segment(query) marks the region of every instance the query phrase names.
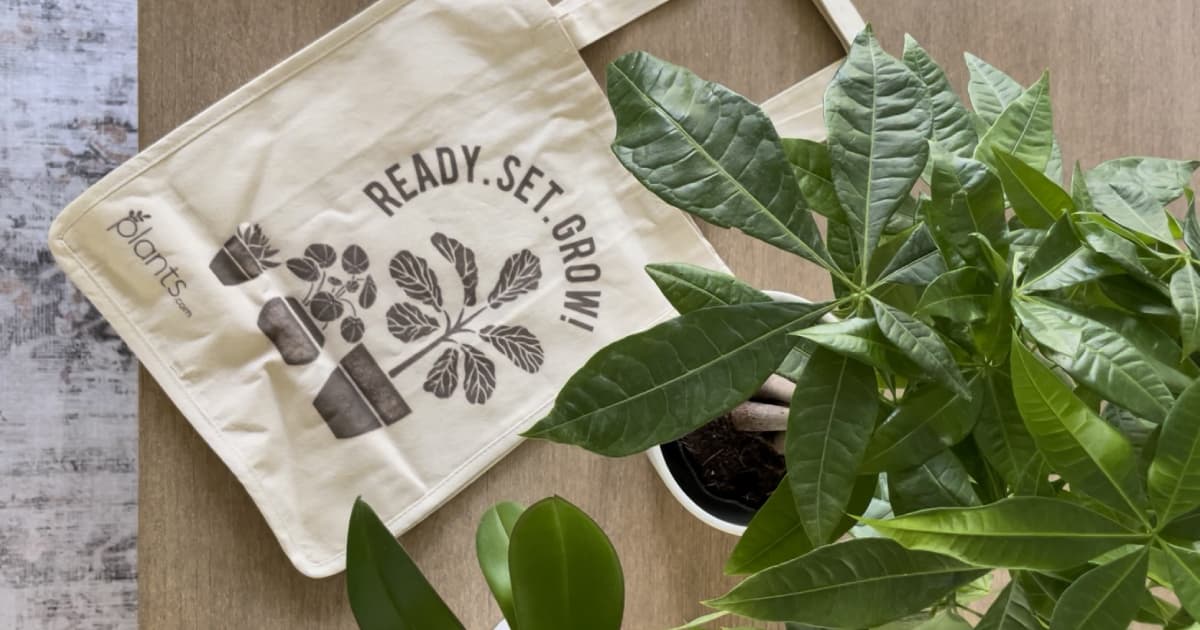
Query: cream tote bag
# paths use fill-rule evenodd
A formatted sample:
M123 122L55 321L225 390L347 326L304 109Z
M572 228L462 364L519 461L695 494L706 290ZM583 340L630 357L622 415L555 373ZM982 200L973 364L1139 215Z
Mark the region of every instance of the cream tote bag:
M569 0L553 7L543 0L384 0L194 118L112 173L66 209L51 228L51 248L62 268L108 319L199 433L244 484L296 568L312 577L328 576L343 569L347 519L354 497L364 495L397 535L414 526L517 445L520 433L545 413L564 380L601 346L673 314L642 270L651 261L681 261L723 270L723 263L684 214L660 202L628 175L608 150L615 128L603 94L576 51L665 0ZM773 113L804 118L820 103L824 73L778 98ZM824 2L844 38L862 25L847 2Z

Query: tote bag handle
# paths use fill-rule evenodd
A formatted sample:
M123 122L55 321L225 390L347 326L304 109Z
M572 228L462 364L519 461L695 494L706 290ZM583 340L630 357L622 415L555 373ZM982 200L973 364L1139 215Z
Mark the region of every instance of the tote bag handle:
M826 139L823 109L823 97L825 89L843 60L838 60L762 103L762 107L771 118L781 136L804 138L817 141ZM559 21L577 48L584 48L661 5L669 0L563 0L553 7ZM847 48L858 33L865 28L865 23L851 0L812 0Z

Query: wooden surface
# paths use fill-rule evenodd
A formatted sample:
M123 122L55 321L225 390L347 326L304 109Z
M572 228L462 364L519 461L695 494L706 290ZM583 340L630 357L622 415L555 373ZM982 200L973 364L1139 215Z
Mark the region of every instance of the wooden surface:
M1068 162L1079 158L1086 166L1123 154L1200 157L1200 92L1194 68L1200 43L1191 30L1200 20L1200 3L1188 1L1043 0L858 0L859 7L893 54L899 54L903 32L910 32L947 67L957 87L966 88L961 52L969 49L1027 83L1052 66L1056 125ZM341 578L312 581L293 571L243 490L144 372L140 400L140 618L143 629L210 628L308 629L353 628ZM525 502L558 493L584 507L608 531L620 553L627 575L626 629L664 628L703 612L698 600L722 593L731 583L719 570L734 540L696 523L666 493L643 457L608 461L568 447L529 442L402 540L469 628L490 628L500 617L473 560L473 531L479 515L493 502L507 498ZM140 0L141 138L150 142L367 5L367 0ZM764 99L842 54L833 35L805 0L676 0L583 52L594 73L622 52L641 48L690 67L753 98ZM827 281L807 266L738 235L705 228L707 233L738 274L756 284L818 298L829 294Z

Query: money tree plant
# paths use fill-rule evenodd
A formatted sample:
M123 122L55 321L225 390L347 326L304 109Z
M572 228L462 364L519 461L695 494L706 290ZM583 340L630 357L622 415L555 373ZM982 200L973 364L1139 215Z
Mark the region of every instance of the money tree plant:
M826 142L781 138L759 107L732 91L644 53L627 54L608 67L606 87L618 125L613 152L641 183L669 203L717 226L736 228L828 271L835 299L815 304L780 303L727 275L685 265L655 265L652 276L680 316L600 350L564 385L551 411L526 435L580 446L609 457L630 455L681 437L744 402L775 371L795 378L784 447L788 473L736 546L725 570L749 577L708 605L720 611L819 628L950 628L1116 630L1140 622L1182 629L1200 618L1200 377L1196 353L1200 338L1200 237L1190 184L1197 162L1140 157L1111 160L1065 178L1053 128L1048 74L1028 87L968 54L970 110L952 90L942 69L909 37L900 60L884 52L869 28L860 34L824 96ZM963 599L989 582L999 591L989 610L970 623ZM884 517L863 518L864 496L889 497ZM1182 222L1169 210L1173 202L1188 206Z

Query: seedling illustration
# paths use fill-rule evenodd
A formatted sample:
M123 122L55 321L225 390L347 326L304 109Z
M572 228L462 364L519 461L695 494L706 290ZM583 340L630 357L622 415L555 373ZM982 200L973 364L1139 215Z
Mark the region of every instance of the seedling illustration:
M228 239L210 262L210 269L225 286L237 285L259 276L264 270L276 267L280 264L273 258L280 252L270 246L270 241L258 224L243 224L235 234ZM150 218L138 211L138 218Z
M389 377L396 377L435 349L442 349L425 379L424 390L442 399L450 398L461 383L465 399L472 404L485 404L494 392L496 384L495 364L479 346L468 341L475 339L492 347L519 368L529 373L537 373L544 362L544 352L539 340L528 328L518 325L495 324L475 329L471 324L486 313L495 311L537 289L541 276L540 259L526 248L508 257L502 267L496 284L480 304L477 296L479 275L474 252L455 239L438 232L430 239L438 253L453 265L463 287L461 308L448 308L436 274L425 259L406 250L398 252L390 262L389 273L410 301L394 303L386 313L388 330L395 338L407 343L426 339L441 332L424 346L388 372Z

